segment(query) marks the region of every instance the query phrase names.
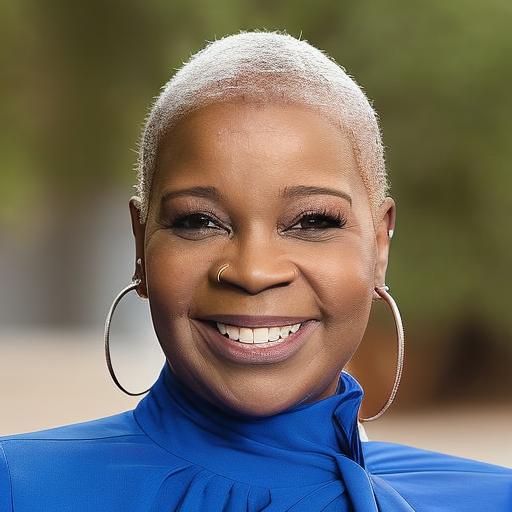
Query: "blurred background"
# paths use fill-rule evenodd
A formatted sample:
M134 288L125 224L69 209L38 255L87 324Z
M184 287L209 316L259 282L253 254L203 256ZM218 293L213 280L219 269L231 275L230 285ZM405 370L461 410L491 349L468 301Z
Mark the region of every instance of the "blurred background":
M161 87L189 56L210 41L240 30L283 30L326 51L360 83L380 114L393 197L397 204L396 232L392 242L387 282L402 314L406 336L406 362L401 386L393 407L378 421L365 424L370 439L392 441L512 466L512 316L511 312L512 196L511 149L512 3L502 0L461 0L420 2L397 0L385 2L324 0L250 1L219 0L212 2L110 0L81 2L20 0L0 0L0 115L3 120L0 136L0 435L29 431L110 415L135 407L141 397L129 397L117 389L108 374L103 351L103 324L113 297L131 281L135 263L128 204L135 182L136 143L148 108ZM133 392L148 389L165 361L152 327L148 305L132 292L118 306L112 327L111 348L115 368L121 382ZM375 303L367 333L349 368L365 388L363 416L374 414L385 401L393 384L397 345L392 317L383 301Z

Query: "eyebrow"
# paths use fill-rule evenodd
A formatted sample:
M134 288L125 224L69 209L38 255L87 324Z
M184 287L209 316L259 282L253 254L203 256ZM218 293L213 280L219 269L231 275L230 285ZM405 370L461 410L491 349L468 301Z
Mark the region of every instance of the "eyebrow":
M344 191L331 188L327 187L298 185L298 186L285 187L281 194L281 197L286 198L291 198L304 196L317 195L330 195L342 198L346 200L352 205L352 199L350 195Z
M283 189L280 194L280 198L291 198L315 195L328 195L340 197L346 200L352 205L352 199L350 195L343 191L327 187L313 186L298 185L294 186L288 186ZM171 199L180 197L191 196L209 199L218 202L225 198L215 187L209 186L198 186L188 188L168 191L162 196L161 205Z
M184 188L186 189L172 190L167 192L162 196L161 205L171 199L180 197L191 196L199 197L203 198L212 199L218 202L222 199L222 195L215 187L207 186L195 186L197 187Z

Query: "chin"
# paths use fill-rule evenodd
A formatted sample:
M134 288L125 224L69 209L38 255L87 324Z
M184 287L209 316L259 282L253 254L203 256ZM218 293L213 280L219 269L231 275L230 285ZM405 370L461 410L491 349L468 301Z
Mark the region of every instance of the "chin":
M256 417L261 417L275 415L305 401L310 395L310 391L305 381L299 382L299 386L293 387L282 383L281 379L275 380L268 376L256 378L247 376L242 382L218 382L208 388L217 392L209 396L208 400L227 412L237 415ZM206 385L202 388L207 389Z
M234 400L221 399L217 402L220 407L229 412L236 415L254 417L263 417L275 415L293 406L302 400L292 398L277 400L263 400L259 397L253 395L244 400Z

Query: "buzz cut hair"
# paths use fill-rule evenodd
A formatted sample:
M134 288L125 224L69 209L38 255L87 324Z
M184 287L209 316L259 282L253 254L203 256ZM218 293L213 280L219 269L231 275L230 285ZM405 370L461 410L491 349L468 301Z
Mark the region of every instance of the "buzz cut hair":
M389 188L378 116L361 87L331 56L302 39L298 39L284 32L263 30L243 31L211 41L184 63L161 89L144 121L142 132L137 143L136 184L140 224L147 221L152 186L161 141L178 121L193 111L211 104L242 98L247 101L264 104L272 102L283 104L301 104L319 113L348 136L361 177L366 189L374 223L376 212L388 193Z

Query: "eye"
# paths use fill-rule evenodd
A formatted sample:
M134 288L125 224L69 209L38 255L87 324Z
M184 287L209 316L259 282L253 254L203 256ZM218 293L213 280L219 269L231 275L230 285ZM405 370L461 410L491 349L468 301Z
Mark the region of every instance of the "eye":
M169 223L168 227L175 230L190 231L198 231L210 229L219 229L219 225L209 215L202 213L193 213L179 216L170 223Z
M322 230L332 228L341 228L346 225L347 219L339 213L330 213L324 210L320 212L308 212L302 215L299 220L294 226L300 224L305 227L299 228L299 230L305 230L309 231L314 230ZM289 230L296 231L293 227Z

